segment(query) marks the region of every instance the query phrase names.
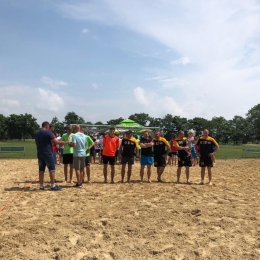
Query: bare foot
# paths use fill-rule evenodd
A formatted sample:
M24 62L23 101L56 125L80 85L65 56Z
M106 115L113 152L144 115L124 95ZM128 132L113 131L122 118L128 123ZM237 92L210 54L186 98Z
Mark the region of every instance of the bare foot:
M214 184L210 181L208 184L211 186Z
M204 182L202 181L198 184L200 185L204 185Z
M148 183L152 183L152 181L150 180L148 180Z
M74 184L74 183L71 179L69 182L70 184Z

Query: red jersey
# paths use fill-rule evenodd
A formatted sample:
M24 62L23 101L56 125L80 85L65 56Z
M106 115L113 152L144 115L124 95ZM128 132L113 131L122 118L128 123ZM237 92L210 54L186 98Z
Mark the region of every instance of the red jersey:
M116 136L112 137L108 134L109 135L105 135L105 137L103 139L103 143L104 149L103 147L103 152L102 154L106 156L115 156L116 151L119 146L119 138Z
M170 142L171 153L172 152L177 152L178 151L176 146L174 144L175 140L173 137Z

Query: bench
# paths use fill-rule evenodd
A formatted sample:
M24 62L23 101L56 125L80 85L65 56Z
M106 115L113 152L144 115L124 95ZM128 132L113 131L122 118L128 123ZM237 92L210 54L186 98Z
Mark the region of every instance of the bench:
M242 151L242 157L247 157L247 155L258 154L260 155L260 148L243 148Z
M19 146L1 146L0 149L0 153L23 153L24 158L25 156L25 147Z

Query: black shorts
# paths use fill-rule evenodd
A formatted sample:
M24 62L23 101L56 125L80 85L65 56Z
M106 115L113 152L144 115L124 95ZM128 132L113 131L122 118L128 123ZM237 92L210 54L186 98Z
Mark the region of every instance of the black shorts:
M210 156L201 156L199 162L199 166L202 167L213 167L213 164Z
M165 157L159 156L154 156L154 167L165 167L166 166L166 162Z
M121 160L121 164L134 164L134 157L126 157L122 156Z
M73 164L73 154L63 154L63 164Z
M95 149L95 153L100 153L100 149Z
M115 156L107 156L103 155L103 164L108 164L109 163L111 165L115 165Z
M94 158L94 149L90 149L90 156L93 156Z
M185 155L186 156L178 156L178 167L184 167L182 166L186 167L186 166L190 167L192 166L191 162L191 158L189 155L189 157Z
M86 156L85 159L85 166L90 166L90 156Z
M169 152L168 156L170 157L177 156L178 152Z

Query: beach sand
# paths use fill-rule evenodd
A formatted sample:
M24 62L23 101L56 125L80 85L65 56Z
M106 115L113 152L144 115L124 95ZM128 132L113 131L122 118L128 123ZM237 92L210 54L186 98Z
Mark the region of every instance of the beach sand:
M6 208L0 212L1 223L0 232L0 259L45 259L85 259L177 259L260 259L260 184L259 180L260 160L255 159L237 160L217 160L213 170L213 186L206 185L198 185L200 178L200 168L196 166L190 169L192 185L185 184L185 173L183 168L181 179L182 184L176 184L176 166L167 166L162 177L165 183L157 183L156 178L156 168L152 169L152 177L153 183L139 183L139 171L140 167L137 161L133 167L132 183L103 184L102 165L96 164L91 165L92 184L84 184L82 189L76 188L69 184L63 185L63 166L57 166L56 177L58 184L63 187L62 191L49 191L49 175L45 174L46 190L40 192L37 180L38 171L37 160L18 160L0 160L0 207L8 204ZM120 165L116 165L116 183L120 180ZM35 182L23 192L23 188L36 178Z

